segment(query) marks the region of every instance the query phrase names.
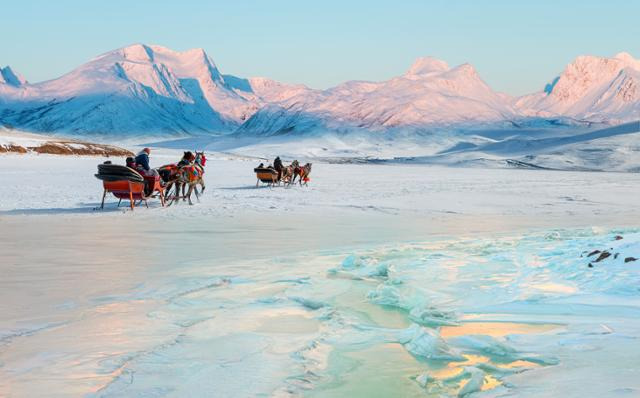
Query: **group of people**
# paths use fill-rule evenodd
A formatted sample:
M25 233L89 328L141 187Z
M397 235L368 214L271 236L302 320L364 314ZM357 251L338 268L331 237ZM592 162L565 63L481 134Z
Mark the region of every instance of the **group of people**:
M258 176L258 181L262 181L264 183L271 183L283 181L290 184L294 183L297 177L300 177L299 181L302 186L303 182L306 185L310 181L309 176L312 165L311 163L307 163L303 166L299 164L298 160L294 160L290 165L285 166L279 156L274 159L273 163L265 167L264 163L260 163L254 171L259 174L262 171L268 170L273 174L275 178L269 177L262 177Z
M151 148L145 147L134 157L128 157L126 160L126 166L131 168L146 176L157 176L158 174L157 170L150 168L150 164L149 157L151 152Z
M264 168L271 169L275 170L278 174L277 178L278 178L279 181L282 177L282 175L284 168L282 161L278 155L274 160L273 164L269 164L269 165L265 167L263 162L258 165L258 168Z
M132 168L145 176L156 176L160 177L158 170L150 167L150 160L151 148L145 147L134 157L128 157L126 160L126 166ZM186 151L183 156L177 164L178 168L196 163L202 170L204 167L206 162L206 158L203 152L197 154L200 156L195 155L190 151ZM165 178L161 179L166 182Z

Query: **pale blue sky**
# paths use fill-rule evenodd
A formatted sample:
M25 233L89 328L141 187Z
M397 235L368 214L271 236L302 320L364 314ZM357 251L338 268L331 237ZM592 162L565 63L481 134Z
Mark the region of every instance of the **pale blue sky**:
M178 50L203 47L223 72L243 76L264 76L291 83L303 83L316 88L325 88L350 79L383 80L404 73L416 57L430 55L446 60L451 66L469 61L494 89L516 95L539 90L579 54L611 56L625 50L640 59L640 0L574 1L561 0L501 1L356 1L340 0L304 1L300 0L244 1L144 1L140 0L80 1L63 0L49 1L22 0L5 2L0 8L0 65L10 65L32 82L55 78L101 53L133 43L159 44Z

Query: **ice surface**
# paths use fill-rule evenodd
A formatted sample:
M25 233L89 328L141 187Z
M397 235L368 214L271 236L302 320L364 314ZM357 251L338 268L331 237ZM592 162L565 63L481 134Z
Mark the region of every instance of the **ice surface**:
M459 361L465 361L462 356L449 348L445 340L440 337L439 333L435 330L419 326L414 324L409 328L398 333L398 340L411 354L424 359Z
M0 396L261 396L457 396L615 396L640 392L637 370L640 329L640 263L623 261L628 257L640 258L640 234L634 226L639 183L635 174L459 169L404 165L314 164L313 182L307 188L254 188L253 161L213 156L207 165L208 187L199 205L149 209L93 211L100 196L100 183L92 177L97 158L0 155L0 178L9 193L0 203ZM152 152L152 164L173 160L174 152ZM589 252L607 250L613 255L596 263Z

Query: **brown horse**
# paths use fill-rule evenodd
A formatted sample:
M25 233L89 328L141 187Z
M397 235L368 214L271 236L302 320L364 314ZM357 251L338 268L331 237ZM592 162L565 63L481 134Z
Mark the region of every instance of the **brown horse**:
M294 169L293 165L288 165L290 166L287 166L282 169L281 180L284 184L290 184L294 174Z
M296 183L295 182L296 177L299 177L299 182L300 186L302 186L304 181L304 185L308 185L309 178L308 177L311 171L312 165L312 163L307 163L303 166L299 166L294 169L294 174L293 178L292 183Z
M183 194L182 196L176 195L174 201L178 201L180 197L184 200L188 200L189 204L192 205L191 195L194 191L198 202L199 200L199 194L196 188L196 185L201 184L203 185L202 178L202 169L197 165L193 164L191 165L187 165L180 168L178 174L178 178L176 181L176 192L179 192L180 188L182 188ZM185 195L184 190L188 185L188 189Z
M201 192L199 193L203 193L206 187L204 181L203 177L204 173L204 169L206 162L206 157L204 153L205 152L197 152L196 150L196 154L194 162L196 166L200 169L200 179L199 184L201 187ZM197 192L197 188L195 188L196 190L196 194Z
M161 166L158 170L160 176L165 184L165 199L169 199L170 193L172 188L176 185L175 195L176 197L180 195L180 190L178 186L178 179L179 169L184 166L190 164L194 161L195 157L191 151L185 151L182 158L178 163L174 163ZM184 190L183 195L184 197Z
M190 205L192 205L191 194L195 193L197 199L199 202L199 193L196 185L201 185L201 193L206 189L203 177L204 171L204 166L206 159L203 152L196 152L195 158L190 159L194 162L188 162L179 168L174 182L176 188L173 200L170 204L177 201L181 198L184 200L188 200ZM182 195L180 195L180 191L182 191Z

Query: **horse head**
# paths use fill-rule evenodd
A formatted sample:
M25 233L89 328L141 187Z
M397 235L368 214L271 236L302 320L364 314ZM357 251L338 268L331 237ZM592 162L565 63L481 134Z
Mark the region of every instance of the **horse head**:
M184 160L190 162L192 162L194 159L195 158L192 152L190 151L185 151L182 160Z
M195 156L195 163L201 166L202 167L204 167L206 162L206 158L204 152L205 151L197 152L199 151L195 151L196 155Z

